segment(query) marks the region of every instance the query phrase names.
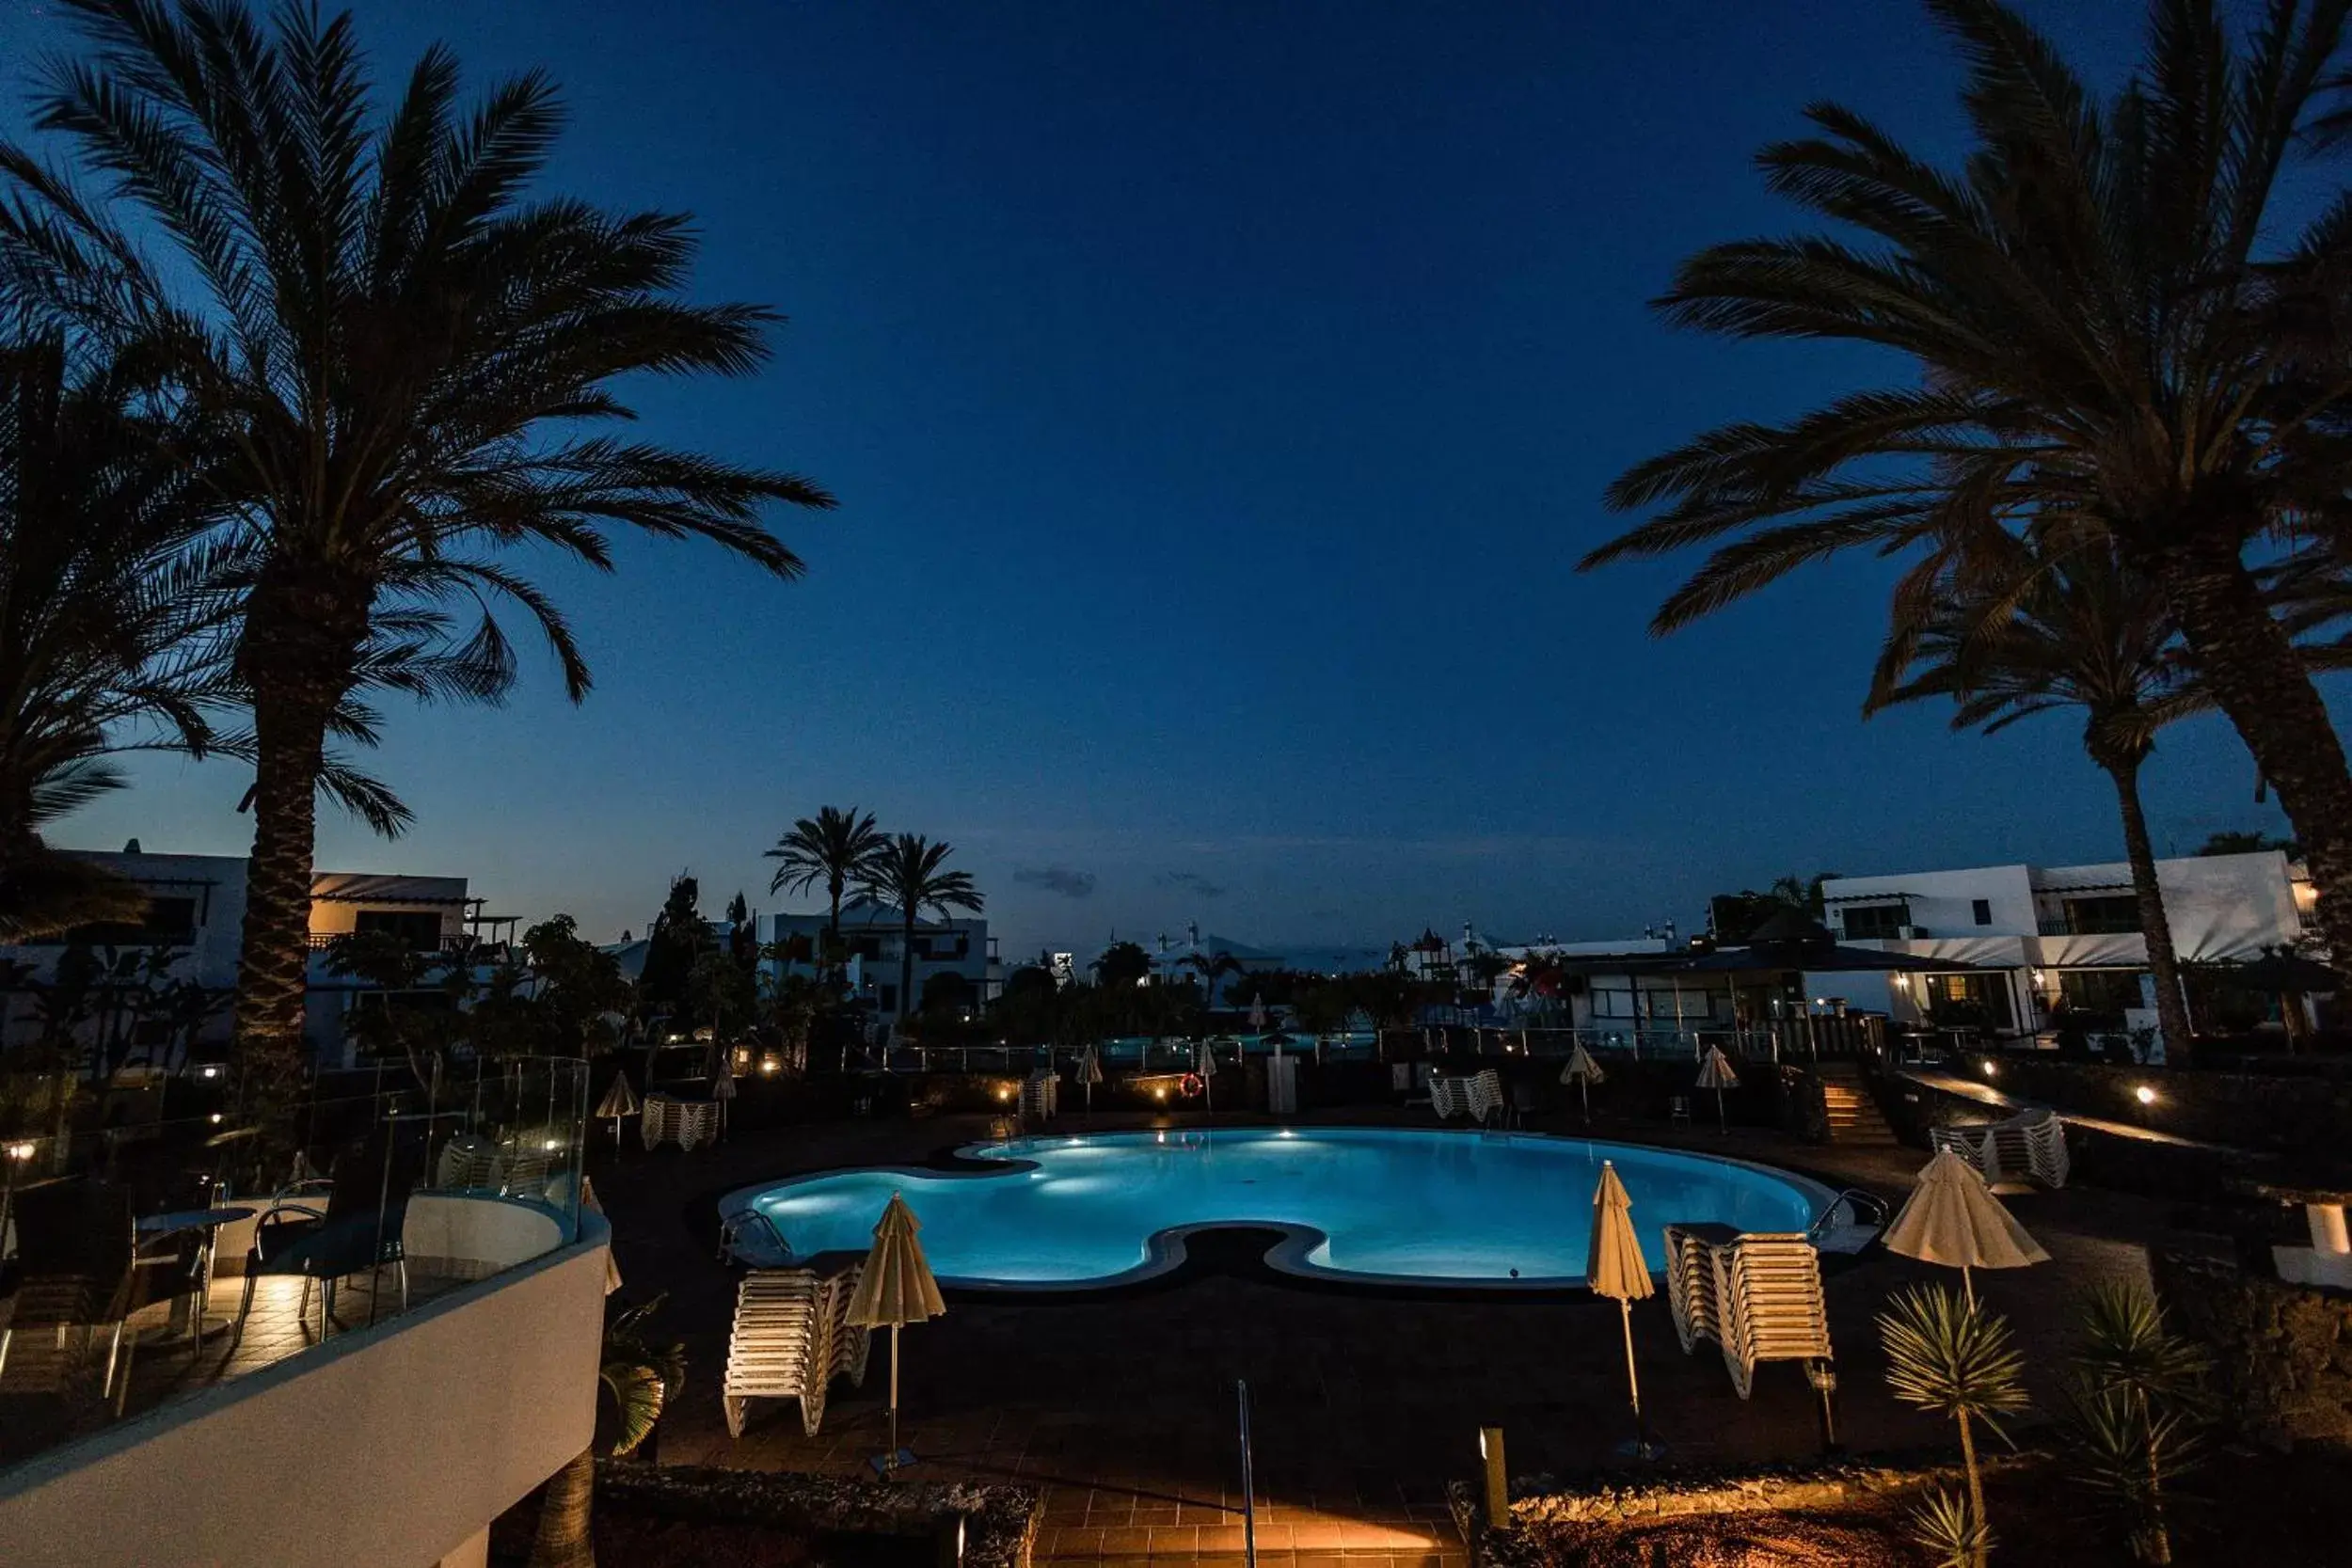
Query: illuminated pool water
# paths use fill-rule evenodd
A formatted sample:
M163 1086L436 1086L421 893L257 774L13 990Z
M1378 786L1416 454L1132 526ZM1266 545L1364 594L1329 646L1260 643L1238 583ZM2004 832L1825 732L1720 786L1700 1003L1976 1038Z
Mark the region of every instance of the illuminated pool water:
M1739 1162L1633 1146L1526 1134L1350 1129L1285 1129L1043 1136L961 1151L995 1168L958 1173L882 1168L821 1174L733 1195L721 1205L729 1215L750 1208L769 1223L736 1225L739 1253L755 1263L781 1264L833 1251L863 1250L891 1193L901 1192L922 1224L922 1243L934 1273L949 1284L1038 1289L1094 1286L1143 1277L1178 1263L1186 1229L1240 1225L1280 1228L1288 1234L1268 1260L1290 1272L1370 1281L1560 1288L1584 1277L1592 1196L1603 1159L1613 1162L1629 1191L1646 1259L1660 1268L1666 1224L1712 1221L1750 1231L1804 1231L1836 1198L1828 1188L1791 1174Z

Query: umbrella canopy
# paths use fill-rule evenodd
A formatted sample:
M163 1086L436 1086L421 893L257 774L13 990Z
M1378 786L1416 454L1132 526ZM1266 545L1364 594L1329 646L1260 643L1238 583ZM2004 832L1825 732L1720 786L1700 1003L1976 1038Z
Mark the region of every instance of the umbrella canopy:
M875 1240L848 1309L848 1322L853 1325L896 1327L943 1315L946 1307L916 1237L921 1226L899 1194L895 1192L873 1233Z
M1737 1086L1740 1079L1730 1061L1718 1046L1711 1046L1696 1080L1696 1087L1719 1089Z
M1249 1014L1249 1022L1254 1032L1264 1033L1267 1022L1267 1013L1263 998L1261 996L1253 1000Z
M1654 1295L1655 1286L1641 1252L1638 1237L1630 1214L1630 1198L1611 1162L1604 1162L1593 1202L1594 1212L1587 1263L1588 1283L1595 1293L1625 1304Z
M712 1094L714 1099L723 1101L737 1098L738 1086L732 1069L731 1061L723 1059L712 1081Z
M2048 1260L2048 1256L1994 1195L1978 1172L1950 1149L1942 1150L1921 1170L1913 1193L1882 1238L1887 1249L1929 1262L1961 1269L2022 1267Z
M1089 1045L1082 1052L1075 1069L1075 1080L1083 1085L1090 1086L1104 1082L1104 1076L1095 1046Z
M625 1070L616 1075L595 1113L597 1117L617 1118L639 1113L641 1107L640 1101Z
M1197 1055L1196 1071L1205 1079L1216 1071L1216 1065L1211 1042L1204 1038L1200 1044Z
M1582 1045L1579 1042L1574 1047L1559 1080L1564 1085L1574 1083L1597 1084L1605 1082L1606 1074Z

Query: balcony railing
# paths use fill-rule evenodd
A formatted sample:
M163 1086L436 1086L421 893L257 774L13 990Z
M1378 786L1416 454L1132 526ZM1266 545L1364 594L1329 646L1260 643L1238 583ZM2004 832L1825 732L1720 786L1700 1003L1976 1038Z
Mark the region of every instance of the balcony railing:
M580 1237L582 1155L587 1130L587 1066L577 1059L529 1057L445 1066L418 1083L404 1065L386 1068L381 1091L338 1093L331 1080L282 1113L254 1115L229 1072L198 1070L175 1103L211 1107L176 1117L97 1128L99 1097L70 1092L56 1102L39 1080L0 1118L0 1409L40 1417L0 1419L0 1469L49 1446L252 1372L568 1244Z

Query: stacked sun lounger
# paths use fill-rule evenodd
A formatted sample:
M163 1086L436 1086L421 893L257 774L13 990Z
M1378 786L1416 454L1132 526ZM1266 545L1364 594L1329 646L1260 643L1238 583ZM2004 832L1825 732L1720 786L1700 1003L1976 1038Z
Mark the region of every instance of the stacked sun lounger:
M719 1128L719 1102L709 1100L684 1100L659 1093L646 1096L641 1119L641 1137L644 1148L650 1150L665 1141L674 1141L689 1152L700 1144L715 1141Z
M871 1331L845 1323L859 1269L825 1277L806 1269L752 1270L740 1283L723 1385L723 1403L731 1436L740 1437L753 1400L791 1398L799 1401L805 1433L814 1436L820 1429L829 1385L834 1377L847 1372L853 1385L862 1385Z
M1805 1236L1794 1233L1729 1233L1725 1227L1669 1227L1666 1232L1670 1303L1681 1342L1688 1353L1703 1338L1717 1342L1740 1397L1750 1397L1756 1365L1772 1360L1824 1361L1833 1357L1816 1251Z
M1057 1113L1058 1077L1051 1069L1034 1070L1021 1086L1020 1106L1023 1117L1051 1120Z
M1938 1150L1950 1148L1983 1176L1988 1185L2029 1180L2053 1189L2064 1187L2072 1170L2062 1120L2046 1108L2037 1107L1993 1123L1937 1127L1931 1130L1931 1146Z

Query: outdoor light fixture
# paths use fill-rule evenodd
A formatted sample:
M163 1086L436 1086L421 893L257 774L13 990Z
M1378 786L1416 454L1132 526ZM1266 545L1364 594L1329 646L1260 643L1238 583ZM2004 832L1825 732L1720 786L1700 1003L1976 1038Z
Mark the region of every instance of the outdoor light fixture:
M780 1062L774 1057L765 1057L760 1064L760 1069L763 1074L771 1075L780 1070Z
M1982 1064L1982 1072L1988 1079L1996 1075L1997 1066L1993 1060L1987 1059Z
M209 1080L218 1077L220 1069L217 1064L207 1064L200 1070L200 1077Z
M24 1163L32 1159L37 1150L37 1145L29 1140L8 1145L5 1151L8 1159Z
M2155 1090L2150 1085L2142 1085L2136 1087L2134 1092L2137 1100L2143 1106L2153 1104L2157 1098Z
M210 1114L209 1119L211 1123L215 1124L221 1123L223 1119L223 1114L219 1112L215 1112Z
M551 1152L561 1149L563 1145L560 1139L550 1137L543 1141L543 1149Z
M1168 1092L1165 1085L1154 1085L1153 1093L1156 1100L1163 1101L1167 1100Z

